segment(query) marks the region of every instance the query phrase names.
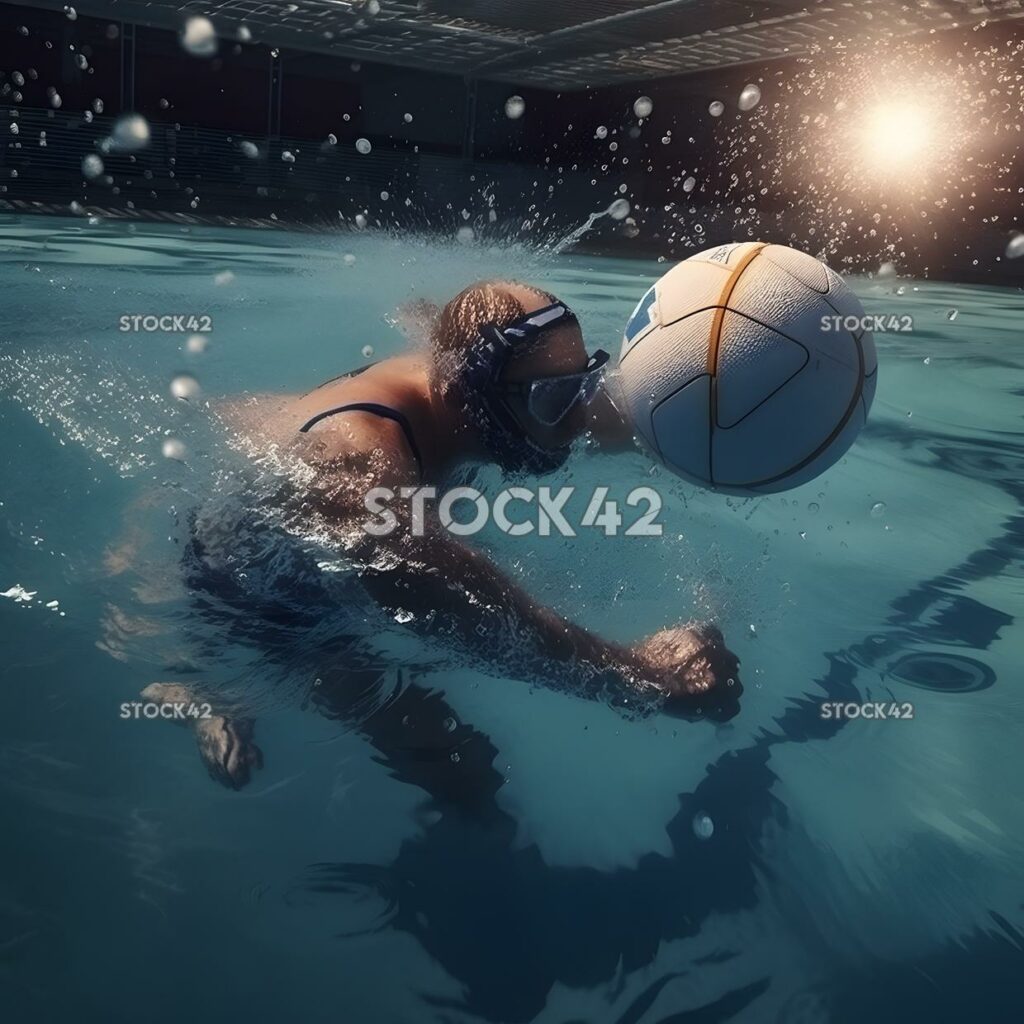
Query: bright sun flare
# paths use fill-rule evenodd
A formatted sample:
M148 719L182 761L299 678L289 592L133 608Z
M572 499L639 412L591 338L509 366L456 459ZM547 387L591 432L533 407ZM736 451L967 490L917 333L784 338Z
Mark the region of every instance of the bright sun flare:
M923 106L910 103L893 102L881 104L867 111L863 129L863 144L868 155L880 167L904 167L912 161L922 157L934 137L934 122L932 112Z

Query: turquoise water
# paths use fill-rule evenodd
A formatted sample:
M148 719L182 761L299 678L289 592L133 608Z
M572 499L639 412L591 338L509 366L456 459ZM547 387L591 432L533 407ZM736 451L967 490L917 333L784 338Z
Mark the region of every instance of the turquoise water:
M474 278L511 275L543 285L578 309L590 347L614 348L627 313L663 265L449 244L379 235L305 235L39 219L1 220L0 426L4 436L0 589L35 596L0 601L4 645L0 788L5 823L0 884L0 973L7 1020L183 1020L656 1022L1018 1019L1024 805L1019 789L1023 591L1022 296L1016 291L889 279L851 279L869 313L912 314L914 332L876 335L882 372L869 425L850 453L825 476L794 492L746 501L700 492L632 455L575 458L565 482L608 485L620 502L634 485L654 483L664 496L665 537L481 538L500 563L541 598L599 633L626 642L689 616L715 617L742 662L743 709L728 725L631 716L476 665L405 630L344 585L328 592L392 667L414 665L417 685L440 692L463 732L489 738L495 792L479 815L427 795L416 772L377 750L361 730L317 713L310 699L318 645L330 634L330 610L268 661L256 619L201 621L182 581L182 553L190 510L225 502L247 477L203 407L170 399L169 380L189 371L207 396L306 389L332 375L406 346L395 312L412 298L445 299ZM199 677L251 707L267 765L241 793L208 779L188 733L167 723L123 720L118 710L152 680ZM210 315L208 351L184 352L186 334L119 332L119 317L140 312ZM822 700L912 702L913 720L823 722ZM168 435L187 446L184 463L160 455Z

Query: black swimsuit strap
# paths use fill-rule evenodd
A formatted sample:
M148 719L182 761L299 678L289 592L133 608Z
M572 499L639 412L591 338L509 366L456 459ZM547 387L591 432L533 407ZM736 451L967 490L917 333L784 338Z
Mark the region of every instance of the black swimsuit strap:
M308 432L314 425L327 418L346 411L358 411L367 412L391 420L399 425L403 432L410 450L417 464L421 480L423 476L423 465L421 456L409 421L403 413L389 406L373 402L354 402L329 409L314 416L298 429L303 433Z

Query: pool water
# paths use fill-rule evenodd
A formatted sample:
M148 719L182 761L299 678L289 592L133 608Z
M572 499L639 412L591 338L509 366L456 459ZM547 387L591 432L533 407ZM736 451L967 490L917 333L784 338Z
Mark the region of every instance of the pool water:
M566 483L608 486L620 502L632 487L651 483L664 495L664 537L480 537L500 564L539 597L598 633L626 642L689 617L715 617L742 662L743 708L727 725L635 716L476 665L412 635L348 589L338 599L396 666L416 663L418 685L439 692L459 724L491 744L493 789L478 815L428 796L415 769L389 762L358 729L316 713L308 698L316 630L270 664L254 647L252 622L198 623L182 582L182 536L191 508L220 497L237 469L200 402L175 402L167 388L177 374L194 374L205 397L298 390L407 345L396 311L414 298L444 300L473 279L503 275L539 283L578 309L589 346L616 349L624 318L664 265L373 234L308 234L10 217L1 220L0 416L4 464L0 514L0 630L4 639L0 788L5 823L0 878L0 1001L4 1020L211 1020L572 1022L1018 1020L1023 960L1024 797L1020 791L1024 585L1023 296L1014 290L881 278L850 279L869 313L912 315L914 332L875 335L882 370L869 424L852 450L826 475L793 492L743 501L702 492L633 455L576 457L563 474ZM210 781L186 729L119 716L148 682L209 674L253 710L266 767L239 793ZM139 313L208 315L213 323L206 352L186 352L186 334L119 331L121 316ZM913 719L877 721L822 719L822 701L911 703ZM184 462L161 455L168 436L185 445Z

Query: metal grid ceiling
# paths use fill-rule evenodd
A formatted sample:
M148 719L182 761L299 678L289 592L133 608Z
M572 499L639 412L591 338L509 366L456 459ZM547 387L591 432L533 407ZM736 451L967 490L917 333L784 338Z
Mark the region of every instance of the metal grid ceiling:
M242 24L263 44L549 88L572 88L685 73L812 52L851 39L885 39L1024 16L1024 0L299 0L290 3L272 0L76 0L81 13L177 30L189 14L208 14L224 39L236 38ZM62 7L60 0L45 0L28 6Z

